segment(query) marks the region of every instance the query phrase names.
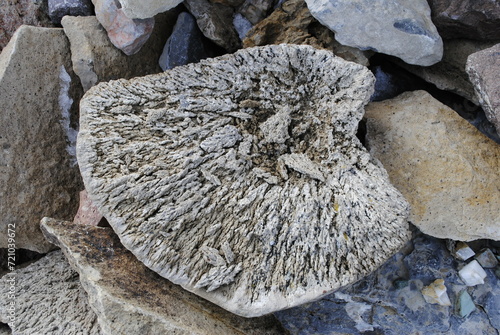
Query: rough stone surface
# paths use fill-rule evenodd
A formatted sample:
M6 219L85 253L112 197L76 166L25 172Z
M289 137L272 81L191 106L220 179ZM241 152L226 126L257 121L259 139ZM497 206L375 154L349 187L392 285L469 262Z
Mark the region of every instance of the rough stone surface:
M444 38L465 38L477 40L496 40L500 39L500 2L488 0L462 0L458 1L450 0L428 0L430 6L432 11L432 19L440 34Z
M166 43L159 60L159 64L163 71L174 67L191 63L195 63L209 56L205 49L203 42L203 35L197 26L195 18L190 14L186 12L179 13L179 15L172 33Z
M138 76L143 76L149 74L158 73L162 71L158 64L154 60L159 58L166 42L172 30L178 11L174 10L160 14L155 17L156 24L150 38L139 52L131 56L127 56L114 47L108 38L105 31L95 17L64 17L62 23L64 30L70 41L72 62L75 73L79 76L85 91L99 82L123 78L127 79Z
M117 235L109 228L85 226L76 226L71 223L45 218L42 221L42 228L49 239L60 246L73 267L80 273L80 279L89 296L89 302L95 311L104 334L196 334L200 335L211 334L230 335L228 334L269 335L287 334L273 316L250 319L239 317L184 290L158 275L144 266L127 250L122 246Z
M495 127L500 135L500 48L500 44L496 44L490 48L471 54L467 60L466 70L472 83L473 83L475 92L478 99L485 112L487 118Z
M467 288L458 276L458 264L448 252L442 241L419 233L408 246L389 260L375 272L364 279L318 301L274 314L292 334L311 335L324 335L341 334L358 335L362 334L413 335L429 334L438 335L496 335L500 330L500 283L493 270L487 270L488 276L484 285ZM437 278L443 279L453 306L440 306L426 303L420 290ZM456 310L460 293L467 289L474 303L479 307L466 318L461 317Z
M369 104L366 109L367 127L367 145L372 155L379 159L387 170L392 182L403 194L412 206L410 221L425 233L440 238L448 238L461 241L468 241L482 238L500 240L500 180L497 175L500 164L500 146L488 138L446 106L442 104L423 91L405 93L394 99Z
M110 40L113 45L122 51L127 55L132 55L138 52L146 42L152 33L155 23L154 18L140 19L131 19L127 17L117 0L92 0L95 7L95 11L97 19L105 29Z
M94 14L94 8L91 0L48 0L48 10L49 16L52 22L59 25L61 22L61 18L67 15L72 16L89 16Z
M233 52L241 47L241 43L238 34L235 29L233 23L234 10L230 7L217 3L214 3L207 0L185 0L184 4L190 13L196 18L198 26L205 36L219 46L225 49L229 52Z
M247 0L238 8L238 12L242 15L250 22L254 25L258 23L262 20L267 17L277 1L273 0Z
M80 334L97 335L101 334L96 315L90 308L86 294L80 284L78 275L69 265L61 251L54 251L36 262L24 268L15 271L15 275L7 274L0 279L0 292L2 299L0 306L0 322L7 323L15 334L25 335L32 334L53 334L76 335ZM15 317L13 321L9 318L8 306L5 302L9 301L8 296L10 292L12 277L15 281L15 300L16 304Z
M180 4L183 0L143 0L139 1L135 0L117 0L121 3L121 8L126 16L132 19L145 19L153 17L158 14L164 12L173 8Z
M281 45L247 49L236 53L173 69L162 74L125 81L102 83L89 91L81 103L82 129L79 135L79 163L89 195L121 238L125 246L150 268L177 284L239 315L256 316L316 299L372 271L400 247L408 237L407 222L407 204L398 191L389 184L384 170L375 165L355 135L363 109L373 90L373 77L365 67L345 61L329 52L306 46Z
M336 55L348 60L367 66L369 65L369 58L372 52L368 51L362 51L358 49L342 45L335 40L333 32L321 25L311 14L308 9L304 0L287 0L268 17L262 21L247 33L246 38L242 41L245 48L249 47L283 43L292 44L305 44L333 51Z
M449 91L457 94L465 98L478 105L479 101L475 94L473 85L470 81L465 69L468 56L479 51L490 47L496 43L492 42L486 42L458 39L453 40L445 40L443 57L442 61L429 67L423 67L406 64L402 62L397 63L410 72L435 85L440 89Z
M89 198L87 192L84 190L80 192L80 198L78 211L73 220L74 224L86 225L99 226L109 226L106 219L102 215Z
M376 0L353 1L347 0L306 0L309 9L314 17L320 22L335 32L335 39L343 44L364 50L368 49L398 57L410 64L428 66L440 62L443 52L443 46L441 38L431 20L429 6L426 0L418 0L408 1L396 0L392 1Z
M7 228L16 228L16 248L24 248L43 253L49 251L53 246L45 240L39 229L38 222L45 215L56 215L65 219L72 219L77 209L78 191L83 188L76 161L75 151L78 116L77 104L72 104L83 95L78 79L72 72L68 42L62 29L21 26L0 56L0 135L0 215L2 219L0 225L0 247L7 247Z
M22 25L27 25L45 27L53 27L53 24L47 14L47 1L20 0L12 1L2 0L0 2L0 52L8 43L10 39L17 29Z

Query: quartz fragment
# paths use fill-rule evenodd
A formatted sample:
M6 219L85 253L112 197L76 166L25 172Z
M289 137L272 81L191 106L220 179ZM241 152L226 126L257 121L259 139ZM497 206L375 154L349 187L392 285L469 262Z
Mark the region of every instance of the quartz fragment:
M458 242L455 247L454 254L454 256L458 259L463 261L467 260L475 255L475 252L464 242Z
M490 249L484 249L486 250L482 250L480 253L479 252L475 258L478 262L483 268L495 268L498 264L498 260Z
M451 302L446 291L448 290L444 284L444 279L437 279L428 286L427 286L422 289L422 293L426 302L433 304L438 304L444 306L450 306Z
M373 77L364 66L347 62L327 51L305 46L275 45L242 50L234 54L174 68L161 74L140 78L102 83L90 89L81 103L81 129L78 141L78 156L87 191L92 199L128 248L146 265L167 279L237 314L248 317L261 315L316 299L373 271L410 238L407 222L408 204L389 182L386 172L375 164L355 135L366 103L373 91Z
M481 266L476 260L472 260L472 261L462 268L459 272L460 277L467 286L475 286L480 284L484 284L484 279L487 275L483 268Z

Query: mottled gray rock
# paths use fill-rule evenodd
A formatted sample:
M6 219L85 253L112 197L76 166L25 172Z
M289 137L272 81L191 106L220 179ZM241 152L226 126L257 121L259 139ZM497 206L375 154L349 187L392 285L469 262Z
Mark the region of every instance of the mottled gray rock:
M59 25L61 22L62 17L67 15L72 16L89 16L94 14L94 8L91 0L48 0L48 10L49 16L52 22Z
M202 335L209 334L232 335L278 335L286 333L273 315L250 319L239 317L189 292L161 277L141 264L131 253L122 246L117 235L109 228L85 226L44 218L41 224L42 228L48 239L59 245L67 257L72 267L80 273L80 279L89 296L89 302L97 315L103 334L185 334Z
M102 83L88 91L81 103L81 129L78 142L78 156L87 191L94 202L129 249L146 265L167 279L239 315L256 316L316 299L371 272L397 250L408 237L407 222L407 204L398 191L388 183L386 172L373 162L355 135L363 109L373 90L373 77L365 67L345 61L329 52L308 46L276 45L247 49L232 54L173 69L162 74L125 81Z
M172 30L178 11L174 10L157 15L155 19L156 23L153 32L143 48L136 54L128 56L113 46L103 28L95 17L64 17L62 23L64 30L70 41L71 47L71 56L75 73L79 76L83 87L85 91L99 82L123 78L127 79L138 76L143 76L149 74L158 73L162 71L158 64L154 60L159 58L166 42Z
M500 48L500 44L496 44L490 48L471 54L467 60L466 70L473 85L477 97L485 112L487 118L495 127L500 135Z
M2 304L0 304L0 322L7 323L11 328L14 334L24 335L39 334L53 334L76 335L80 334L97 335L101 334L96 315L89 307L87 296L80 284L78 274L69 265L61 251L54 251L36 262L24 268L15 271L15 274L7 274L0 279L0 293L2 297ZM10 319L9 306L6 302L10 302L9 296L13 282L15 287L15 318Z
M268 16L276 1L274 0L247 0L236 10L247 19L251 24L255 25Z
M458 1L452 0L428 0L430 6L432 11L432 19L440 34L444 38L464 38L476 40L496 40L500 39L500 2L488 0L462 0Z
M197 26L195 18L190 14L186 12L179 13L179 15L176 23L159 59L159 64L163 71L181 65L185 65L191 63L195 63L209 56L208 55L203 44L203 35Z
M234 52L242 46L238 35L233 25L233 20L234 12L233 8L218 3L214 3L207 0L185 0L184 4L190 13L196 18L198 26L205 36L219 46L225 49L229 52Z
M454 111L433 98L429 93L422 91L406 92L394 99L369 104L366 109L367 127L367 145L372 155L381 161L388 172L392 182L403 194L412 206L410 221L425 233L440 238L448 238L460 241L469 241L483 238L496 240L500 240L500 180L497 175L500 164L500 146L486 137Z
M398 0L393 1L375 0L354 1L346 0L306 0L309 9L315 18L334 32L336 40L343 44L364 50L368 49L398 57L407 63L425 66L434 64L441 60L443 49L442 41L431 19L429 6L425 0L402 1Z
M66 219L72 219L78 207L78 192L83 188L76 160L75 151L78 116L77 104L72 104L82 96L82 90L77 77L72 73L69 45L62 29L21 26L0 55L0 136L0 229L0 247L7 247L7 228L16 230L16 248L22 248L44 253L52 249L52 245L45 241L37 223L44 215L56 215Z
M110 41L114 46L122 51L127 55L132 55L138 52L147 41L153 30L155 23L154 18L140 19L132 19L127 17L117 0L92 0L95 7L95 11L97 19L106 31Z
M371 331L375 334L395 335L400 334L416 335L420 334L451 335L461 334L474 335L485 335L498 334L500 315L500 283L493 270L487 270L488 276L484 285L468 289L473 301L478 307L465 318L461 317L456 310L458 296L466 287L458 276L458 265L445 248L443 241L420 234L410 244L394 256L376 271L363 279L319 301L274 314L291 333L304 335L361 334ZM422 287L432 282L437 278L444 279L447 290L452 302L452 306L441 306L426 303L420 291Z
M117 0L120 2L121 8L127 17L134 19L145 19L150 18L160 13L164 12L173 8L180 4L183 0L143 0L139 1L135 0Z

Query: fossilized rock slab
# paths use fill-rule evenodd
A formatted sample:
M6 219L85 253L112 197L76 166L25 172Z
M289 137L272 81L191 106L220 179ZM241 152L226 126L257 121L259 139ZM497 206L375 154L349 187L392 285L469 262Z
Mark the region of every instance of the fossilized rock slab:
M11 274L6 275L0 279L0 292L2 299L0 306L0 321L8 324L15 334L55 334L76 335L80 334L97 335L102 334L98 324L96 315L89 307L86 293L80 284L78 274L69 265L61 251L54 251L36 262ZM12 291L12 287L15 291L15 310L11 311L9 295Z
M334 31L336 40L343 44L364 50L368 49L398 57L410 64L428 66L440 62L443 52L443 43L431 19L431 13L427 0L415 0L411 1L399 0L386 1L382 0L362 0L358 1L342 0L305 0L312 15L324 25Z
M81 103L81 129L78 142L78 156L83 177L89 195L128 248L147 266L177 284L239 315L256 316L304 303L322 296L373 271L407 240L407 204L398 191L390 185L385 171L374 163L355 135L363 109L373 90L373 77L365 67L345 61L324 50L317 50L309 46L274 45L265 47L245 49L234 54L175 68L162 74L124 81L102 83L88 91Z
M277 335L286 334L278 321L272 316L248 319L237 316L189 292L161 277L141 264L131 253L122 246L116 234L109 228L93 227L73 224L44 217L41 227L48 239L60 246L72 266L79 272L82 285L88 293L91 306L95 311L104 334L184 334L203 335L208 334L231 335Z
M368 104L367 109L367 144L372 154L384 164L393 182L409 201L412 207L410 219L420 230L429 235L461 241L484 239L500 240L500 179L498 175L500 163L500 146L482 134L454 111L442 104L424 91L406 92L394 99Z

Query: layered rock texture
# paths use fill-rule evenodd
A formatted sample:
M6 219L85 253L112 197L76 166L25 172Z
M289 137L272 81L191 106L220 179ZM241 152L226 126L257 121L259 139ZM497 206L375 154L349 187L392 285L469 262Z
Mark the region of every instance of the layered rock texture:
M375 163L354 135L365 105L373 91L373 77L365 67L345 61L329 52L306 46L281 45L246 49L233 54L173 69L164 73L131 80L102 83L88 91L81 103L81 129L78 141L78 159L89 195L128 249L142 262L165 278L237 314L248 317L261 315L316 299L373 271L397 250L409 237L406 217L408 213L407 203L396 189L389 184L386 172Z
M2 302L0 306L0 321L9 325L13 334L55 334L76 335L80 334L97 335L103 334L98 324L96 314L89 308L87 296L80 283L78 273L71 268L61 251L54 251L38 261L26 267L4 276L0 279L0 294L2 294ZM8 297L13 286L15 291L15 301L14 318L10 318Z
M239 317L190 293L162 278L144 266L127 250L122 246L118 238L110 228L90 227L44 218L41 224L43 230L48 239L60 246L73 268L80 273L80 280L89 296L89 301L97 316L103 334L187 334L202 335L209 334L232 335L278 335L285 334L284 330L273 316L250 319ZM70 268L64 260L65 268Z
M0 132L0 213L2 219L0 223L0 247L7 247L7 228L16 230L16 248L22 248L44 253L54 247L44 239L39 229L38 222L43 216L51 215L70 220L77 211L78 191L83 188L75 156L76 129L78 125L78 115L77 104L72 103L81 97L82 91L77 78L72 72L69 45L62 29L21 26L0 55Z
M423 90L405 93L394 99L370 104L366 107L367 127L367 144L372 155L379 159L387 170L393 183L403 194L412 206L410 221L424 233L440 238L448 238L461 241L484 239L500 240L500 180L497 175L500 164L500 146L480 133L476 128L463 119L454 111L439 102Z
M426 66L433 65L441 60L443 49L442 41L430 17L431 12L426 0L403 1L365 0L360 1L340 0L305 0L312 15L320 22L335 32L335 38L342 44L358 48L362 50L370 49L378 52L395 56L410 64Z

